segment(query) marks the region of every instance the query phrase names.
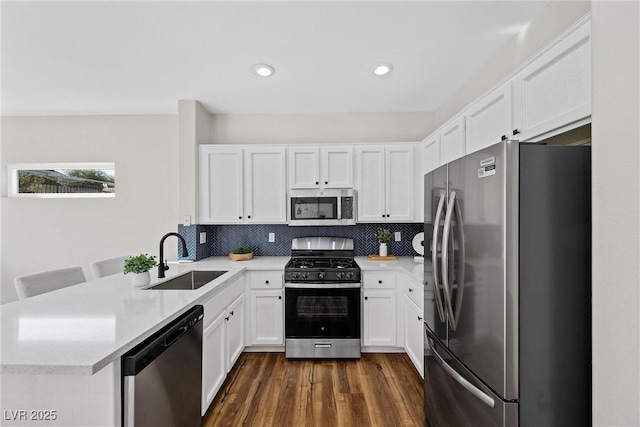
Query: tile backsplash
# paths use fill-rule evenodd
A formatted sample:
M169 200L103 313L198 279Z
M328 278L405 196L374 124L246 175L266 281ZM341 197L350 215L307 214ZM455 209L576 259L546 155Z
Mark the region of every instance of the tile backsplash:
M323 236L352 238L354 242L355 256L364 256L377 253L379 245L373 233L380 227L387 228L393 233L400 231L401 235L401 241L397 242L393 240L388 246L390 254L401 256L412 256L417 255L412 246L412 241L415 235L423 230L423 223L361 223L353 226L329 226L323 227L309 226L265 225L261 224L249 225L206 225L178 226L178 232L184 237L188 244L189 256L181 259L201 260L210 256L225 256L234 249L238 247L252 247L256 256L289 256L291 252L291 239L298 237ZM199 236L203 232L207 234L206 244L198 244ZM275 233L275 242L268 242L269 233Z

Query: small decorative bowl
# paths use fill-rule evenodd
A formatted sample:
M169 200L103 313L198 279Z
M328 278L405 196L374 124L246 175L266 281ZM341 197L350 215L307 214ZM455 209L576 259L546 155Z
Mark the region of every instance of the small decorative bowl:
M252 253L240 254L229 253L229 259L232 261L238 261L249 260L253 259L253 253L251 252Z

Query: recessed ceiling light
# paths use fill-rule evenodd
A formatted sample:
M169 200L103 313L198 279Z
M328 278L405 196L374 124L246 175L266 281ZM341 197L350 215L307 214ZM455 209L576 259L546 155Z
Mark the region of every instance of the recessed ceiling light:
M271 66L267 64L255 64L252 69L255 74L261 77L268 77L274 74L275 72L274 68Z
M379 64L375 66L373 71L375 75L379 76L383 76L388 74L392 71L393 67L390 63L382 63L384 64Z

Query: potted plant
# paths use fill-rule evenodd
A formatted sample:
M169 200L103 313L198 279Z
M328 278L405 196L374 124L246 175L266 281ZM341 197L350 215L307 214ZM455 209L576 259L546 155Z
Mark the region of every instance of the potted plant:
M388 251L387 245L391 240L392 234L390 230L386 228L378 228L374 234L380 244L379 249L379 256L387 256Z
M229 252L229 259L233 261L249 260L253 258L253 253L252 248L248 247L239 247L234 249L230 254Z
M140 254L140 255L127 258L124 263L124 268L123 270L124 274L133 273L133 285L137 287L145 286L149 284L151 279L149 272L150 269L158 265L156 257L145 254Z

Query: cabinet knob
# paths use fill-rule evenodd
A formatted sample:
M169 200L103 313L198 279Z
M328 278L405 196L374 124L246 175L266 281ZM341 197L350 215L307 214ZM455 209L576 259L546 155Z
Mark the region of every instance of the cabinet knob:
M251 217L251 215L248 215L249 220Z
M242 219L242 216L239 216L239 219Z
M363 298L366 300L368 300L368 297L366 296Z
M514 129L512 132L512 133L514 136L520 133L521 132L517 129Z
M386 217L390 217L390 214L386 214Z
M407 289L410 291L408 292L413 292L413 289L411 288Z
M383 219L385 216L385 214L382 214Z
M230 318L228 316L224 318L226 319L224 320L229 321Z
M265 284L269 284L269 280L265 280Z
M418 321L421 321L422 319L422 317L418 316Z
M325 181L325 184L328 184L328 181Z
M278 299L281 300L282 298L282 296L278 296Z
M314 183L317 185L319 185L319 182L317 181Z
M232 317L234 315L234 311L231 311L230 314Z
M379 280L378 283L381 284L382 284L382 280Z

